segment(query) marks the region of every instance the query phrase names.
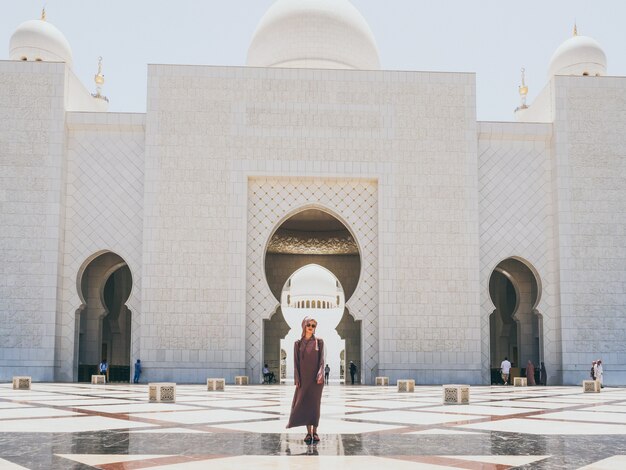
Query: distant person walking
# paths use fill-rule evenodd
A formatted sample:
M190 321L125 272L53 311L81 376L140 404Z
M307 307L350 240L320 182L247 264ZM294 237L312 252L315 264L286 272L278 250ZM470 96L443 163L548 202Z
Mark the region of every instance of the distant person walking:
M357 366L352 362L354 361L350 361L349 368L349 370L351 378L351 384L354 385L355 381L355 376L357 372Z
M106 359L103 359L101 363L99 365L99 369L100 375L105 375L105 381L108 382L108 373L107 375L108 369L108 365Z
M530 386L534 386L536 385L535 378L535 369L534 365L531 360L528 360L526 368L527 385Z
M596 380L596 373L597 361L593 360L595 361L592 361L592 366L590 372L590 376L592 380Z
M509 377L511 367L511 363L506 356L503 361L501 363L501 374L504 385L508 385Z
M327 363L324 370L325 372L325 384L328 385L329 381L330 368L328 364Z
M547 373L544 362L541 362L540 371L540 384L544 386L548 385L547 384Z
M602 362L601 360L597 360L595 366L595 380L599 381L600 383L601 388L603 388L603 367Z
M138 383L142 370L141 362L138 358L134 366L135 367L134 374L133 383Z

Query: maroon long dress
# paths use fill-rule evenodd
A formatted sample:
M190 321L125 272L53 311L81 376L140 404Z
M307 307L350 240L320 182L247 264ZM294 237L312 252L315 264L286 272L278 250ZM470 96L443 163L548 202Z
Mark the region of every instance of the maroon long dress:
M321 398L324 385L323 377L324 371L324 341L313 336L308 340L303 338L295 342L294 349L294 362L295 368L294 379L296 384L289 421L286 428L310 425L317 427L319 423ZM316 350L316 340L318 345L318 350Z

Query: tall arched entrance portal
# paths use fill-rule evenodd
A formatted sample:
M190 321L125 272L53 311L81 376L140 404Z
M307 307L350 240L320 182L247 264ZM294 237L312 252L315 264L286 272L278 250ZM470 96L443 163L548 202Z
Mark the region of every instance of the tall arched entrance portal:
M265 259L265 274L271 291L280 304L269 320L264 320L264 362L283 381L291 381L293 372L293 340L300 336L300 320L305 316L314 316L319 323L318 334L323 337L324 323L333 325L332 331L326 331L327 351L327 361L331 367L330 382L343 382L346 365L352 360L361 371L361 322L355 320L345 303L353 294L359 281L361 262L358 248L353 236L343 223L332 215L319 209L306 209L287 219L273 234L267 247Z
M128 382L130 377L130 353L132 313L126 304L132 290L132 276L127 263L117 254L110 252L103 252L87 262L79 274L77 285L82 303L76 314L76 325L79 339L75 343L78 372L78 381L90 381L90 375L97 373L99 363L105 358L109 365L108 380L116 382Z
M492 382L498 382L497 370L502 360L507 356L513 366L513 374L519 374L519 369L525 368L528 361L532 361L538 371L538 366L543 359L543 347L542 316L536 309L541 293L541 285L540 280L534 269L520 259L514 258L508 258L498 264L492 273L489 284L490 296L495 308L490 317L490 357L492 372Z

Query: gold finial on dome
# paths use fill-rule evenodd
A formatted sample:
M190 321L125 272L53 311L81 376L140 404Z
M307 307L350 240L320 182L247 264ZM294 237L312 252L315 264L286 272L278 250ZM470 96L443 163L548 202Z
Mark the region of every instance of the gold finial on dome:
M102 58L101 55L98 59L98 69L97 73L94 78L96 85L101 86L105 83L104 76L102 73Z
M578 33L577 26L576 22L575 22L573 30L573 36L578 36Z
M521 68L521 84L519 87L519 91L520 95L525 96L528 94L528 87L525 83L525 68Z
M45 5L42 9L41 15L41 19L42 21L46 21L46 16Z
M104 85L105 81L104 75L102 73L102 59L101 55L98 59L98 69L97 73L94 77L94 81L96 85L96 93L91 95L95 98L102 99L108 101L107 97L102 95L102 86Z
M518 89L520 96L521 102L520 107L517 108L516 111L522 109L527 109L528 107L526 103L526 101L529 89L525 82L525 68L521 68L521 84L518 88Z

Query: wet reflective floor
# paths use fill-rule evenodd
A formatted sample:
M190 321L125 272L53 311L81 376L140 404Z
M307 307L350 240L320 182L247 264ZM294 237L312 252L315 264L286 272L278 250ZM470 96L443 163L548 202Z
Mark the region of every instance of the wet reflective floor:
M600 393L582 393L582 387L471 387L471 403L467 405L442 405L442 387L417 387L414 393L398 393L396 387L344 386L327 386L324 391L319 432L321 443L308 447L303 441L304 429L285 429L293 392L293 386L227 386L224 392L210 392L202 385L177 385L176 404L149 403L147 385L103 385L34 383L30 391L12 390L11 384L0 384L0 469L207 469L326 469L485 469L502 470L512 468L565 469L626 469L626 389L606 388Z

